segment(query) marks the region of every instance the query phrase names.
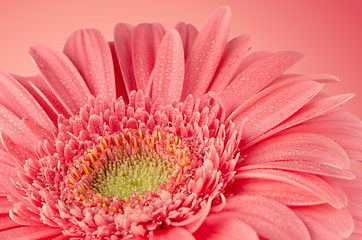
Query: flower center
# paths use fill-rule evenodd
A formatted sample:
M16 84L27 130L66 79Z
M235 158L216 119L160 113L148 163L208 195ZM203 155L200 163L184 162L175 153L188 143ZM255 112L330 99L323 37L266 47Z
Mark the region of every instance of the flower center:
M133 194L142 195L146 191L156 191L160 185L166 183L174 171L175 167L173 162L168 159L164 159L155 152L148 153L141 151L140 152L129 157L124 157L110 163L103 169L101 169L93 179L93 181L90 185L90 189L101 194L103 196L117 196L121 198L129 197ZM115 156L117 157L117 152Z
M166 132L154 131L152 134L148 131L143 132L139 129L126 129L121 132L101 138L99 144L92 147L81 155L76 157L70 166L62 188L63 196L67 196L69 201L76 202L90 206L107 208L116 211L122 211L123 207L128 204L135 204L144 203L156 196L160 195L162 191L168 191L171 193L179 192L186 188L186 184L193 174L198 164L197 157L190 148L186 141L181 141L176 135Z

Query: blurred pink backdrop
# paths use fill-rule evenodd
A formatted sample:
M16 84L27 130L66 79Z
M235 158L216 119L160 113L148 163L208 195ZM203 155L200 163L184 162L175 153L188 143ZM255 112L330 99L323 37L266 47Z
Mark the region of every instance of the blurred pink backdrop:
M133 24L144 22L160 22L170 29L180 20L192 23L200 29L209 15L218 6L226 4L231 7L233 15L230 38L247 32L254 36L253 50L295 50L303 53L307 56L289 71L300 73L326 73L334 75L340 78L343 82L329 85L325 89L329 94L353 93L357 94L345 107L362 119L362 41L362 0L307 0L301 1L279 0L234 0L224 1L210 0L206 1L188 0L179 1L161 0L141 0L129 1L113 0L106 1L84 0L64 0L60 1L38 0L16 0L8 1L0 0L0 69L5 71L22 75L31 75L38 72L27 52L28 46L35 42L44 42L61 49L67 38L74 30L93 27L101 30L108 40L113 40L113 26L118 22L127 22Z

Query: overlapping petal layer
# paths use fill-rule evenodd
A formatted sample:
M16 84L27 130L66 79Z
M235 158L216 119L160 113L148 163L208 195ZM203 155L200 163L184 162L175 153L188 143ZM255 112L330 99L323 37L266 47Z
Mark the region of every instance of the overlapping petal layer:
M44 44L33 45L30 52L42 75L27 78L0 72L0 239L269 239L358 239L362 234L362 165L362 124L357 118L344 110L342 105L353 95L328 96L321 91L324 85L337 80L334 76L285 74L287 70L301 58L302 54L290 51L276 52L257 52L247 55L251 42L251 36L243 35L227 41L231 14L229 7L220 7L209 19L200 32L194 26L180 22L169 32L159 23L132 25L121 23L115 27L115 41L108 43L98 30L92 29L77 31L67 40L63 53Z

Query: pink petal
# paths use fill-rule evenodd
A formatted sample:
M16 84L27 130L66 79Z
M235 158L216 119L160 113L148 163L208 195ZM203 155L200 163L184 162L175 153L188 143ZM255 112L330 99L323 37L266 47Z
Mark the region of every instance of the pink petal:
M48 227L20 227L12 229L8 230L2 231L0 233L0 239L5 240L36 240L44 238L52 239L50 238L54 236L58 235L61 233L61 229L57 229Z
M0 214L0 232L5 230L8 229L9 229L19 226L19 224L18 224L11 219L8 214Z
M170 104L174 101L179 101L181 97L181 93L182 89L184 73L184 55L182 47L182 42L180 37L177 31L173 30L167 34L163 39L160 46L159 51L157 55L155 66L152 72L149 80L152 84L152 98L155 99L160 98L164 104Z
M258 52L254 52L246 56L238 67L237 72L236 70L237 75L234 75L233 78L235 78L245 69L255 62L258 61L264 60L273 55L273 53L266 51L256 51Z
M73 114L77 114L81 107L88 103L88 99L91 95L82 77L69 59L61 53L54 49L44 44L36 44L31 47L30 53L35 61L49 86L62 103L67 110Z
M102 34L97 29L87 29L74 32L68 39L64 47L64 53L73 63L85 81L91 93L95 96L102 95L106 103L111 103L116 97L114 72L113 68L112 55L108 43Z
M336 208L341 208L346 206L347 202L347 198L344 192L339 189L335 186L332 186L321 178L313 174L299 173L278 170L272 169L253 169L243 171L235 175L235 179L266 179L288 183L305 189L311 193L325 201L331 205Z
M266 163L255 165L242 167L240 170L254 169L261 168L259 169L269 168L276 169L287 170L295 172L301 172L312 173L318 175L351 180L355 178L354 174L350 171L345 169L341 169L337 167L322 163L312 161L308 160L283 160L279 161L267 162Z
M346 94L342 95L335 96L322 98L314 98L284 122L262 135L258 137L246 145L242 146L242 149L245 149L259 141L275 134L285 129L289 128L298 124L314 118L323 114L335 108L349 100L353 96L350 94ZM318 78L313 78L316 80Z
M319 74L305 75L289 73L287 73L282 75L269 84L268 86L272 86L273 85L278 84L285 81L290 81L294 79L299 79L297 78L303 79L310 78L308 79L313 80L319 83L335 83L340 82L340 79L335 76L326 74ZM325 95L324 97L328 96L327 94L323 94Z
M350 240L358 240L362 239L362 234L353 234L347 239Z
M48 129L54 126L50 119L41 107L26 89L12 77L4 72L0 71L0 103L5 107L11 111L20 118L27 117Z
M113 66L115 78L116 96L117 100L120 96L125 100L126 104L128 102L128 98L126 88L123 79L120 66L119 65L119 61L117 57L117 54L115 49L114 42L109 42L109 46L111 51L113 62Z
M134 30L134 27L131 25L123 23L120 23L115 26L114 35L114 40L115 38L114 44L120 68L122 73L122 77L124 82L127 93L129 95L131 91L137 89L136 84L134 73L132 55L132 38Z
M169 228L161 230L157 230L152 233L154 234L150 236L150 240L172 240L176 239L189 240L195 240L195 239L191 233L187 230L185 228L179 227L171 227L173 228Z
M350 114L342 109L340 109L316 118L315 118L289 129L283 131L290 132L306 132L306 131L323 135L331 139L336 142L345 150L348 155L350 159L357 160L362 159L362 151L361 147L362 143L362 129L355 126L360 126L360 120L352 118Z
M179 33L182 40L184 52L184 59L186 60L190 54L192 49L193 44L198 34L198 30L193 25L184 23L185 22L180 22L176 24L175 28Z
M177 227L179 226L184 227L190 231L191 232L195 232L202 224L207 217L209 213L211 208L211 204L213 199L212 197L209 197L207 201L201 206L201 208L195 215L191 216L185 220L180 222L173 222L170 224Z
M255 240L259 239L254 229L238 218L237 214L233 213L223 212L223 213L212 215L207 218L203 224L194 234L195 238L199 240L237 240L242 239Z
M165 28L160 24L154 23L152 24L143 24L137 25L133 32L132 45L132 56L133 66L137 90L141 90L145 91L147 86L148 80L150 76L152 70L155 64L156 57L161 41L164 36L166 32Z
M57 123L58 115L61 114L68 118L72 114L66 109L48 86L44 79L39 75L32 77L21 77L16 75L12 75L17 81L25 87L28 91L37 101L47 114L51 120L55 123Z
M283 85L261 92L253 98L242 105L228 118L237 124L244 119L248 119L243 128L243 139L240 144L243 146L255 138L271 129L282 122L293 114L309 101L311 99L322 89L323 85L321 84L309 81L302 81Z
M303 221L307 227L311 235L312 239L342 239L349 237L353 231L354 227L353 220L348 210L344 208L340 209L336 209L326 204L313 206L303 207L297 207L292 209Z
M212 91L219 94L224 90L231 81L243 59L245 53L249 50L252 38L251 36L247 35L241 35L228 42L226 46L221 60L217 70L211 83L209 87L209 91Z
M52 239L53 240L67 240L71 239L71 236L67 236L61 235Z
M6 197L10 197L14 195L18 196L18 194L13 188L13 184L10 182L16 182L20 181L19 178L18 173L19 175L19 170L11 166L0 164L0 196ZM6 203L6 202L3 198L2 203L6 205L6 207L9 207L10 203ZM6 211L9 210L8 208L5 211Z
M298 239L303 240L310 239L310 237L307 229L301 220L287 207L273 200L256 196L242 195L238 195L233 197L228 198L224 212L234 212L238 217L240 219L253 228L259 236L272 240L287 240L291 239L296 240Z
M55 144L55 138L52 132L55 127L54 127L50 129L46 129L42 126L36 122L35 122L32 120L27 118L23 118L22 121L25 126L35 135L40 139L46 140L51 143L54 144Z
M339 179L333 179L333 182L336 182L338 186L341 186L347 195L348 197L348 204L347 208L350 213L352 216L355 224L353 233L362 234L362 204L361 206L362 198L362 163L360 162L352 161L351 167L354 171L355 176L357 177L352 181L348 181Z
M37 136L33 135L23 124L21 119L19 118L13 113L6 108L1 105L0 106L0 133L7 135L12 141L16 143L23 148L30 152L34 152L36 147L39 140Z
M4 214L8 214L11 209L13 208L14 204L14 203L9 201L7 198L8 197L0 197L0 214ZM3 215L0 215L1 216Z
M14 167L16 166L16 162L15 164L13 157L5 150L1 150L0 148L0 164L3 164Z
M227 107L226 111L228 115L230 113L235 109L242 103L257 93L261 90L267 85L282 74L296 62L301 59L302 55L300 53L292 52L279 52L260 60L253 63L242 71L227 87L222 93L222 97Z
M25 162L28 158L34 158L35 156L34 152L30 152L23 148L22 145L17 144L10 139L6 134L2 133L0 133L0 139L7 152L13 157L18 165L22 167L24 166Z
M185 82L182 95L183 101L189 94L193 94L197 98L205 93L213 77L223 53L226 43L229 31L231 15L231 12L229 7L224 6L219 8L214 12L196 38L189 56L186 63Z
M314 204L326 203L322 199L316 196L307 190L288 183L277 181L261 179L242 179L236 181L227 191L233 195L244 194L269 198L281 203L284 205L295 206L316 205Z
M300 132L298 133L294 133L284 134L268 139L262 141L243 152L246 156L244 160L240 163L244 166L270 162L279 160L310 161L326 164L341 169L350 169L350 161L344 149L334 141L321 135L305 132Z

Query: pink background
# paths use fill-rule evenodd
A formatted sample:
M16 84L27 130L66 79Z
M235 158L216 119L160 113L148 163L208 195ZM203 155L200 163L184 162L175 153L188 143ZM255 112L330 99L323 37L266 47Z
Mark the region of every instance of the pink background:
M307 56L289 71L291 72L306 73L326 73L334 75L340 78L343 82L325 87L328 93L337 94L354 92L357 96L345 105L351 111L362 118L362 68L362 0L306 0L302 1L280 0L234 0L224 1L210 0L206 1L188 0L177 1L165 0L104 1L86 0L64 0L60 1L40 0L14 0L10 1L0 0L0 69L22 75L31 75L38 72L27 53L29 45L35 42L44 42L61 49L67 38L74 30L92 27L100 29L109 41L113 39L113 26L118 22L127 22L133 24L144 22L160 22L170 29L180 20L192 23L200 29L209 15L218 6L226 4L231 6L233 15L230 38L246 32L254 36L253 50L295 50L303 53Z

